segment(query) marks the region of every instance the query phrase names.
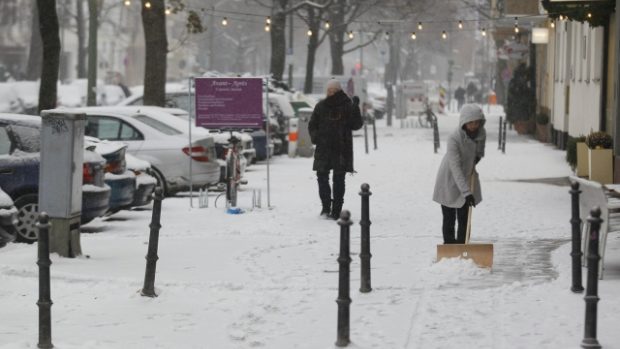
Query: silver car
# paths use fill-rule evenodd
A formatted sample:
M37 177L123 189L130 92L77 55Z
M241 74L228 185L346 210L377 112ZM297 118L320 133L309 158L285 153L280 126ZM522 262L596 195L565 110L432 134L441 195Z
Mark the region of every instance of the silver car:
M86 135L104 140L119 141L128 145L127 152L151 163L153 174L167 195L188 189L191 183L196 187L212 186L218 183L220 175L220 167L216 157L214 137L205 134L193 138L190 146L188 139L183 133L146 113L122 111L103 107L85 107L72 110L87 114Z

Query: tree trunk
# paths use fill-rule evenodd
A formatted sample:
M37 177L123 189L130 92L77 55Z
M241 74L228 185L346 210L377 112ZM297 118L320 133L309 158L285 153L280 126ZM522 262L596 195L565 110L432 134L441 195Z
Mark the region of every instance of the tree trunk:
M393 88L397 81L400 64L400 49L398 33L394 32L390 34L388 42L390 54L388 64L386 67L385 78L385 85L388 92L386 102L387 126L392 126L392 117L394 105L394 95Z
M332 30L329 36L330 42L330 49L332 61L332 69L331 73L334 75L343 75L344 73L343 55L344 47L344 36L347 29L347 26L345 22L345 12L346 0L337 0L335 7L335 11L331 13Z
M270 73L275 80L282 81L285 67L286 53L285 27L286 25L286 14L282 11L278 10L272 17L272 23L270 32L271 40L271 52ZM281 9L285 9L283 4Z
M165 0L150 0L151 8L145 8L144 3L149 0L142 0L142 19L145 36L145 43L146 47L145 58L144 95L144 105L164 106L165 100L166 69L168 48L165 21Z
M41 37L39 13L38 8L37 1L32 1L32 17L31 36L29 54L25 76L25 80L38 80L41 76L43 48Z
M43 66L42 66L38 108L39 114L42 110L55 108L57 103L57 86L59 70L60 56L60 48L59 25L56 10L56 0L36 0L39 10L38 14L41 38L43 45Z
M306 67L306 73L304 85L304 93L311 94L313 90L313 79L314 77L313 73L315 62L315 58L318 45L320 25L320 16L315 13L315 9L309 6L308 11L308 21L310 25L310 29L315 34L309 37L308 44Z
M96 94L97 82L97 47L98 11L97 0L88 0L89 10L89 29L88 62L87 100L87 106L97 106L97 92Z
M77 0L76 3L76 15L77 37L78 41L77 70L77 78L80 79L86 78L86 72L85 63L86 59L85 38L84 17L83 0Z

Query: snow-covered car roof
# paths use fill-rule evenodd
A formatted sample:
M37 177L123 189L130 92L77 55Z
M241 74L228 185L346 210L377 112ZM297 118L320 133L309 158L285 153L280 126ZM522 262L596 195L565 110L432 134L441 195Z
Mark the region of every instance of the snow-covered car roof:
M28 115L22 114L4 113L0 113L0 121L2 121L13 124L22 124L27 126L36 127L40 127L41 123L41 117L37 116Z
M120 150L120 149L127 148L127 145L123 143L104 140L101 140L95 137L85 136L84 139L85 147L95 146L94 150L99 154L104 155L111 154Z

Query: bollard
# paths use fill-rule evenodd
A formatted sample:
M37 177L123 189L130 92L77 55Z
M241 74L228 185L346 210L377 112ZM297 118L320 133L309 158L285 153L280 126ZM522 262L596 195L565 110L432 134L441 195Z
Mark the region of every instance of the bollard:
M365 153L368 154L369 152L368 136L367 125L368 117L366 117L364 121L364 126L363 124L364 132L365 149ZM402 127L402 122L401 125Z
M503 117L501 116L500 115L499 121L499 125L498 142L498 150L501 150L502 148L502 133L503 129L502 125L503 121Z
M502 140L502 149L501 149L503 154L505 154L506 142L507 125L507 121L504 121L503 124Z
M338 223L340 226L340 254L338 258L339 268L339 282L338 297L336 301L338 305L337 332L337 337L336 346L341 347L347 346L350 342L350 306L351 302L350 293L350 265L351 261L350 254L350 227L352 223L350 220L350 212L347 210L342 210Z
M587 255L588 263L587 288L584 299L586 304L585 325L584 338L581 344L581 348L602 348L597 340L597 304L599 300L598 293L598 278L599 262L600 258L599 253L599 236L600 226L602 222L600 208L596 207L591 211L591 215L588 219L590 226L589 247Z
M572 215L570 220L572 229L572 249L571 253L572 261L572 282L571 291L577 293L583 292L581 262L582 255L581 248L581 231L580 233L581 222L579 208L579 196L581 192L579 189L579 183L577 182L572 183L570 192L571 196Z
M37 223L38 233L38 257L37 264L39 267L39 298L37 302L39 310L39 338L37 347L48 349L54 347L51 341L51 307L53 303L51 299L50 272L50 266L52 263L49 257L49 228L50 230L49 216L43 211L39 216L39 222Z
M371 119L373 120L372 127L373 125L373 134L374 150L376 150L378 149L377 145L377 141L376 124L376 120L375 118Z
M156 187L154 195L154 202L153 207L152 220L149 226L150 228L150 233L147 256L145 257L147 261L146 266L145 276L143 289L141 291L141 296L156 297L154 286L156 267L156 263L158 259L157 253L158 247L159 231L161 227L160 221L161 215L161 203L163 199L163 192L161 187Z
M433 121L433 129L434 147L434 153L437 153L437 150L440 146L439 134L438 129L438 123L436 119L436 117Z
M361 281L360 292L367 293L372 291L371 284L371 258L372 256L370 250L370 228L371 222L369 216L369 198L372 194L369 189L369 185L365 183L361 185L361 191L359 194L361 197L361 218L360 222L361 228L361 251L360 255L361 265Z

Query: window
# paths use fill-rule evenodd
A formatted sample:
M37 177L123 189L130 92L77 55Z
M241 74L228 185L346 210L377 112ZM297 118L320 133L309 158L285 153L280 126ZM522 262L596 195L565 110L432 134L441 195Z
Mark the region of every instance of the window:
M171 107L176 108L182 109L188 111L189 111L190 103L189 99L190 97L186 94L176 94L169 97ZM193 93L191 97L192 99L194 98ZM192 102L192 108L193 106L194 102L193 104Z
M120 140L124 141L139 140L143 140L144 138L140 132L132 126L121 120L112 117L92 116L87 118L87 124L85 130L86 135L98 138L104 140L109 140L116 141Z
M134 115L133 118L141 122L158 131L167 135L180 135L183 133L176 129L171 127L164 123L151 117L144 115Z
M21 125L11 125L10 128L14 135L19 149L26 152L32 153L40 151L40 129L36 127L25 126Z
M11 151L12 145L11 140L5 127L0 127L0 155L7 155L11 153Z

